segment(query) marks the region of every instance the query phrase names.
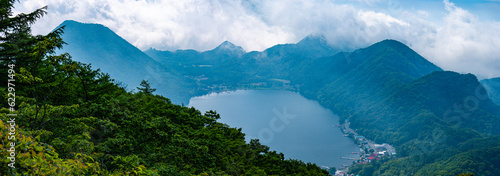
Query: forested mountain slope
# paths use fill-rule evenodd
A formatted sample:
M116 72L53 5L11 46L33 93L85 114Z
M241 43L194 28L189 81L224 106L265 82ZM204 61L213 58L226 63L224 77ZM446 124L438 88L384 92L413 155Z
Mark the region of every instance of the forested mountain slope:
M330 58L325 58L307 68L300 70L305 74L310 70L314 70L318 67L328 67L320 70L330 71L309 76L312 77L325 78L329 80L322 85L311 81L298 82L296 83L318 88L315 96L328 107L336 110L347 115L353 112L341 112L347 109L355 110L367 108L374 102L379 102L389 95L389 94L415 79L430 73L441 69L423 58L405 45L397 41L391 40L385 40L363 49L360 49L350 53L340 53ZM311 90L303 89L304 93ZM334 62L330 64L324 64L329 62ZM327 66L320 66L323 64Z

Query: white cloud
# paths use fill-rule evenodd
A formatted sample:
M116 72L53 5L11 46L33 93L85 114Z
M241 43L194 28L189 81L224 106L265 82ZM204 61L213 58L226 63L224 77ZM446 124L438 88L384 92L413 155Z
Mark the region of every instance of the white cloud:
M423 31L422 33L426 40L413 39L414 48L425 57L444 69L468 73L473 73L483 78L496 77L500 76L500 42L500 22L481 22L478 17L446 0L443 3L448 13L443 18L444 24L436 28L434 32L427 32Z
M385 0L357 0L371 6L377 4L383 7L376 10L368 10L357 7L353 4L339 4L329 0L287 0L277 1L255 0L88 0L22 0L20 5L16 5L17 11L28 12L45 5L49 5L49 14L34 25L34 33L47 33L65 20L70 19L82 22L102 23L142 50L151 47L159 49L168 49L191 48L199 50L209 50L226 40L241 46L247 51L264 49L280 43L293 43L312 33L324 34L332 45L341 49L350 49L364 47L387 38L399 40L407 44L428 59L444 69L462 72L471 72L482 77L500 76L500 25L498 21L482 22L480 18L446 0L443 1L444 14L440 14L443 21L436 22L430 16L437 15L428 11L405 8L399 1Z
M361 20L365 22L368 26L376 26L380 24L383 24L390 28L393 23L396 23L396 25L407 26L409 26L409 24L405 22L399 20L391 16L387 15L383 13L377 13L372 11L368 11L364 12L365 11L361 11L358 13Z
M82 22L99 23L108 27L133 44L141 49L152 47L162 49L194 48L200 50L206 50L211 49L224 41L228 40L249 50L260 49L279 43L287 42L292 34L280 29L279 27L265 24L261 19L248 13L244 6L238 1L212 1L208 0L196 1L179 1L175 0L167 1L125 0L91 0L87 1L73 0L25 0L20 4L18 11L31 11L45 5L49 5L49 14L34 25L34 33L47 33L65 20L71 19Z

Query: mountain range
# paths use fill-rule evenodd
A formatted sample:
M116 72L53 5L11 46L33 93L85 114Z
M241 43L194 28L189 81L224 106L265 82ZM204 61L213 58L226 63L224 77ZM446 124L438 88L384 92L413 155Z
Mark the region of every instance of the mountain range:
M240 47L226 41L214 49L203 52L192 50L162 51L151 49L142 52L104 26L96 24L85 24L72 21L66 21L60 25L66 27L63 39L69 44L60 52L67 52L72 55L74 60L91 64L133 88L137 86L141 80L149 80L158 89L157 93L165 96L177 103L187 103L190 97L216 91L249 88L277 88L297 91L308 98L316 100L341 116L341 122L348 120L359 133L379 143L393 143L398 151L398 158L385 163L375 162L351 168L350 172L365 175L456 175L472 171L478 175L500 175L498 160L483 160L489 155L498 158L498 143L488 142L498 138L500 122L500 78L479 81L475 75L444 71L402 43L394 40L385 40L364 48L349 52L344 52L331 47L322 35L310 35L297 43L276 45L261 52L256 51L246 52ZM483 143L482 147L473 147L471 143Z

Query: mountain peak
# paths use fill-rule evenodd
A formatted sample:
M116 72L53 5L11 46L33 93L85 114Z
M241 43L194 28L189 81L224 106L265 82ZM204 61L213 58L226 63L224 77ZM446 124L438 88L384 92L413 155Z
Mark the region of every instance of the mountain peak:
M330 46L327 42L326 38L322 35L316 34L312 34L307 36L297 43L295 44L279 44L267 49L264 51L268 56L273 57L279 58L284 57L289 57L293 56L294 57L298 56L310 58L315 58L322 57L331 56L339 52L339 50Z
M66 20L62 23L60 24L62 25L71 24L75 23L73 24L79 23L81 23L73 20Z
M310 34L298 42L297 45L328 45L325 36L320 34Z
M387 67L402 71L407 75L414 78L418 78L428 74L434 71L442 71L442 69L437 66L421 56L409 47L401 42L394 40L390 39L386 39L361 50L365 50L364 53L368 55L372 60L373 64L383 64Z
M214 49L215 50L228 50L235 51L239 50L244 52L244 49L242 47L234 45L234 44L228 41L224 41L224 42L219 45L219 46Z
M62 26L66 26L70 27L75 26L88 28L91 27L98 27L105 28L109 30L111 30L105 26L101 24L91 23L84 23L73 20L66 20L60 24L57 28L61 27Z
M396 48L406 48L411 50L407 45L397 40L391 39L386 39L382 41L376 43L369 47L375 46L382 47L382 46Z
M228 41L225 41L218 46L237 46L232 43Z
M224 42L214 49L206 52L209 53L216 53L226 55L236 56L239 57L246 53L246 52L242 47L238 46L235 45L228 41L224 41Z

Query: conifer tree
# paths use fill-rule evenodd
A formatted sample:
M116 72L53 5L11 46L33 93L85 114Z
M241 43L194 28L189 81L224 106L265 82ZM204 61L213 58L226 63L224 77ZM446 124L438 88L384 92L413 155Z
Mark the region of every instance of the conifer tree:
M31 35L31 30L30 26L38 19L45 15L47 7L46 6L27 14L23 13L14 16L12 11L14 4L17 0L0 0L0 60L6 60L11 61L15 59L20 59L26 51L31 48L26 46L32 46L36 41L36 37Z
M142 87L137 87L140 91L141 92L148 94L152 94L152 93L157 90L155 88L151 88L150 83L146 80L142 80L140 86Z
M56 50L62 48L64 43L61 37L64 27L61 27L46 35L41 35L33 36L31 33L31 25L38 19L45 15L47 7L42 7L32 12L13 15L12 9L16 0L0 0L0 73L0 80L7 80L5 75L8 64L15 65L14 69L16 76L16 95L24 96L29 95L35 99L36 112L29 127L33 129L39 127L47 122L46 109L48 103L61 104L65 104L61 100L65 97L70 97L65 95L55 95L59 92L66 92L57 89L64 87L63 85L71 76L77 67L77 63L71 60L69 54L54 55ZM51 99L48 97L60 97L60 99Z

